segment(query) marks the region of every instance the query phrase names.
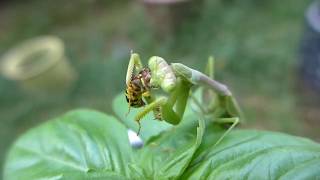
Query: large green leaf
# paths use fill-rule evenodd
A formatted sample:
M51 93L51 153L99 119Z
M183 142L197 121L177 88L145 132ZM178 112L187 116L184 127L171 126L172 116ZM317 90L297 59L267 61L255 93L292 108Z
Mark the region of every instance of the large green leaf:
M150 143L139 151L137 153L136 160L137 164L139 164L143 171L138 174L143 174L143 178L141 175L138 179L176 179L181 176L181 175L187 167L193 156L195 152L200 145L202 140L205 128L203 119L199 119L199 125L197 128L197 120L195 120L194 116L187 116L182 123L156 137L154 137Z
M168 131L153 137L142 149L134 150L130 146L127 135L127 128L114 118L94 111L84 110L77 110L69 113L46 123L29 131L17 140L11 149L6 162L4 171L5 179L37 179L41 178L64 179L93 179L91 178L129 179L164 178L175 178L180 176L188 165L201 142L204 131L204 122L200 120L200 127L197 128L197 122L194 117L189 117L182 123ZM154 129L156 127L144 127ZM157 124L151 124L151 126L155 126Z
M22 179L200 179L315 179L320 176L320 145L307 139L271 132L236 130L229 134L216 146L215 143L225 130L215 127L208 122L205 129L203 120L199 118L199 128L195 115L190 114L184 118L180 124L151 138L142 149L132 149L129 144L127 133L127 128L114 118L97 112L86 110L72 111L59 118L50 121L25 133L15 142L8 155L4 171L4 178L9 180ZM155 124L151 124L150 128L155 129Z
M280 133L259 131L239 130L234 131L224 138L221 143L215 146L214 145L216 141L222 133L214 133L216 129L209 127L204 136L203 142L196 152L192 161L181 179L250 179L254 180L259 179L315 179L320 177L320 145L308 139L291 136Z
M122 179L129 176L129 167L126 165L132 161L132 149L128 141L127 130L122 124L112 117L97 112L86 110L81 110L68 113L61 117L48 122L27 132L15 142L9 153L5 166L4 175L5 179L38 179L42 178L49 179L67 179L102 178Z
M114 99L113 104L113 109L116 114L127 127L137 132L138 128L138 124L134 120L135 115L144 108L138 108L140 109L135 108L131 108L130 113L126 115L128 111L128 105L125 99L125 95L124 93L119 95ZM150 112L141 120L141 126L140 137L145 141L149 140L152 136L156 136L157 135L163 131L171 128L173 126L163 121L159 121L154 119L153 114L154 113Z

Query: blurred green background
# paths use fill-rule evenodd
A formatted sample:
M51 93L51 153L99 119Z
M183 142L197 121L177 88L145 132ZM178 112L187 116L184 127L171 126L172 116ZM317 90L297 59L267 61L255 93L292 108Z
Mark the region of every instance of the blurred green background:
M54 35L60 37L65 43L65 53L71 64L78 73L79 77L71 91L61 96L50 94L45 96L31 93L20 88L19 84L0 75L0 158L1 170L6 152L15 138L28 129L42 122L75 108L91 108L112 114L110 101L125 88L125 76L129 55L131 49L140 54L144 62L152 55L158 55L165 58L170 62L180 62L203 71L208 55L214 55L216 59L216 79L229 85L234 95L238 98L248 121L242 127L281 131L297 135L306 136L319 141L320 135L317 131L318 126L311 124L306 120L306 108L302 102L304 97L297 89L297 71L299 42L304 29L304 12L310 1L292 0L204 0L202 8L197 7L199 13L194 13L191 18L173 26L180 26L172 33L158 31L168 26L163 18L163 23L152 24L152 15L148 14L142 1L112 0L57 0L53 1L45 0L17 1L1 1L0 8L0 55L24 40L42 35Z

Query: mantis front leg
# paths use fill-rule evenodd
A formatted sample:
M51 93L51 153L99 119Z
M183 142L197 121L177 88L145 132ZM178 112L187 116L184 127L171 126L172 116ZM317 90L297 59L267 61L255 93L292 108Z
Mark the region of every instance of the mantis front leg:
M169 123L174 125L178 124L181 120L183 116L189 95L191 84L187 82L180 79L178 79L175 89L171 92L169 94L169 98L165 97L160 97L149 102L148 101L148 105L143 108L143 110L138 113L135 117L135 121L138 123L139 127L138 134L139 134L141 127L140 122L143 117L148 113L152 111L155 111L155 109L160 107L160 109L161 119L162 119Z
M143 68L139 55L137 54L132 53L130 59L127 71L126 78L126 99L129 105L127 115L129 114L131 106L132 107L138 108L145 105L145 102L143 101L143 97L146 97L147 101L151 99L152 99L151 94L147 95L150 89L149 84L151 76L149 70L145 68Z
M131 58L130 56L129 64L127 69L126 78L126 84L129 85L127 84L131 81L134 71L139 72L143 67L141 60L139 55L134 53L131 53Z

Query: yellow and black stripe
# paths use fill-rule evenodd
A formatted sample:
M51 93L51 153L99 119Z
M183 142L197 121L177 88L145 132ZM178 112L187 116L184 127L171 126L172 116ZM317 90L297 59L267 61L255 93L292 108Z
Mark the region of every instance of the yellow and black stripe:
M131 108L132 107L138 108L144 106L145 104L142 98L142 94L143 92L140 86L139 86L135 84L132 81L128 83L127 88L125 93L126 99L126 100L129 104Z

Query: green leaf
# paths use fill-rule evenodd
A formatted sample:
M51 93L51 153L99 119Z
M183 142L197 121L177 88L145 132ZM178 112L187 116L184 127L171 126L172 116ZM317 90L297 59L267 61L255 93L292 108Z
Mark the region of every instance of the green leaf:
M180 176L187 167L193 156L196 150L200 146L204 129L204 121L199 121L200 127L197 128L197 124L194 117L186 118L184 122L173 128L156 136L140 150L133 150L130 146L127 135L127 128L116 119L98 112L86 110L78 110L66 114L59 118L54 119L40 126L30 130L18 139L11 149L6 162L4 172L5 179L38 179L42 178L49 179L89 179L93 178L114 179L145 179L151 177L158 178L176 178ZM156 127L145 127L155 129ZM151 126L155 126L157 124L151 124Z
M157 137L154 137L151 142L145 147L139 151L136 157L137 164L141 167L143 171L138 173L144 175L143 177L147 179L176 179L181 176L181 175L187 167L193 156L193 155L201 143L205 128L205 124L203 119L199 119L199 124L198 128L194 116L189 116L184 119L184 121L170 130L163 133Z
M126 115L128 111L128 105L125 99L125 95L126 94L122 93L116 97L113 102L113 109L116 114L125 125L129 128L137 132L139 126L138 126L137 122L134 121L134 118L137 113L143 109L144 108L131 108L130 112L126 117ZM141 120L141 127L140 136L145 142L149 140L152 137L158 135L162 132L172 127L172 125L167 123L164 121L155 120L152 111Z
M17 140L11 149L6 162L4 172L5 179L38 179L42 178L47 179L81 179L88 178L123 179L129 176L130 170L126 164L131 162L133 158L132 149L130 146L127 135L127 130L119 121L112 117L101 113L87 110L79 110L68 113L61 117L45 123L40 126L30 130Z
M210 125L205 128L205 122L200 118L197 124L195 114L190 114L183 119L180 124L151 138L142 149L134 150L130 147L126 127L113 117L97 112L86 110L77 110L69 113L28 131L15 142L8 155L4 171L4 178L9 180L22 179L156 179L282 179L315 179L320 176L320 145L312 141L306 139L273 132L238 130L228 134L217 146L215 143L225 131L207 122ZM147 128L155 129L156 123Z
M192 161L183 175L182 179L207 179L289 179L314 179L320 176L320 145L310 140L279 133L272 132L241 130L234 131L226 136L217 146L214 146L215 142L223 133L214 133L218 130L210 127L204 136L203 142L197 151Z

